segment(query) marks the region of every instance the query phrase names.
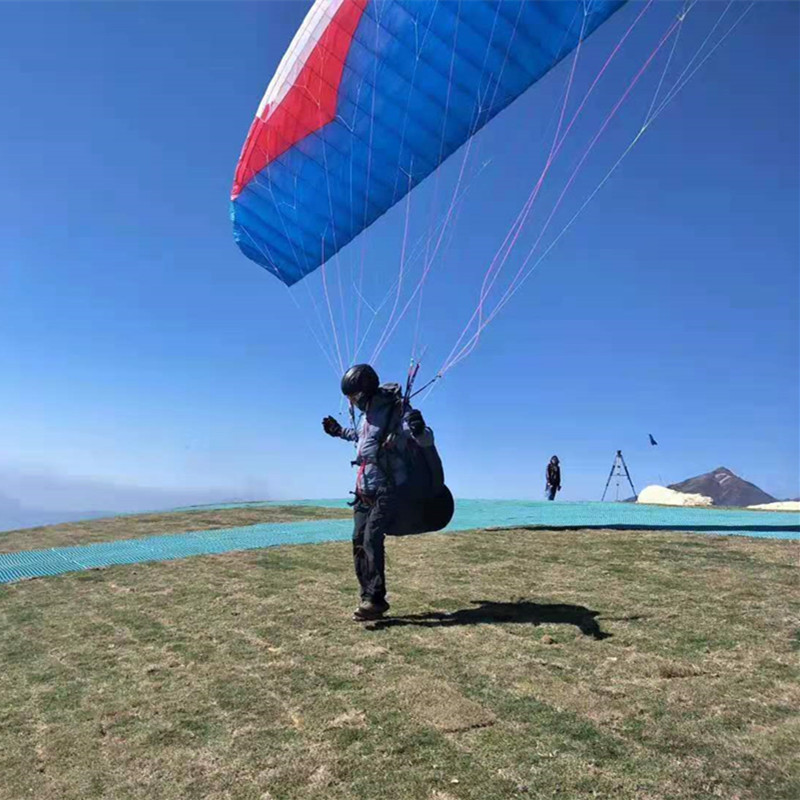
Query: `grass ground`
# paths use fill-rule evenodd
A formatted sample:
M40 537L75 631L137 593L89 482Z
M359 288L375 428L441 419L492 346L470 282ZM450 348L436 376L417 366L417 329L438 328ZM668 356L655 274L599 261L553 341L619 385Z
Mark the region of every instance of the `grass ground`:
M123 539L143 538L150 536L253 525L254 524L349 517L351 512L347 509L287 505L283 506L227 508L221 509L194 509L174 512L131 515L87 520L6 532L0 532L0 553L88 544Z
M105 798L279 800L294 798L337 800L495 800L506 798L767 799L800 797L797 743L800 739L800 650L797 542L662 533L509 531L425 536L388 542L391 618L365 627L348 620L356 599L348 543L278 548L81 573L0 586L0 799Z

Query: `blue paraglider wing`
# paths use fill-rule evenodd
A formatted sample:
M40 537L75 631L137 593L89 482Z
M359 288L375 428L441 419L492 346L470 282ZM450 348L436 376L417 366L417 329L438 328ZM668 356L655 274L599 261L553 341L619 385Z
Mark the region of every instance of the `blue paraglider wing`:
M290 286L317 268L401 199L491 119L539 79L624 4L622 0L316 0L267 89L243 149L234 180L231 209L235 240L245 254Z

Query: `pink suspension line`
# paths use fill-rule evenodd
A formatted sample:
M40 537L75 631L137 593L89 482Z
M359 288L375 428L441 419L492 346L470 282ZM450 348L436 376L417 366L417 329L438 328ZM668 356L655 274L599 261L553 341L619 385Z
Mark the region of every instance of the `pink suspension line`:
M530 249L525 259L503 295L489 316L480 326L469 340L454 357L449 358L440 371L443 374L469 355L474 349L478 342L483 329L493 320L511 296L522 273L541 240L554 215L585 161L619 109L659 51L681 23L681 18L674 21L633 79L604 121L571 174L535 243Z
M392 312L373 352L370 362L374 363L379 356L397 326L404 316L409 304L406 304L396 324L392 325L400 296L400 290L402 283L402 274L405 266L402 256L400 266L401 278L398 284L398 291ZM445 136L450 109L450 104L457 47L454 43L449 70L449 76L445 104L445 111L440 140L439 163L441 163L444 150ZM407 204L404 236L403 243L403 250L405 249L408 220L408 213L409 205ZM457 43L460 26L458 17L456 17L455 42ZM439 171L437 168L435 189L438 191ZM410 191L411 175L409 175L409 189ZM413 74L416 75L416 62Z
M417 295L420 294L420 303L414 348L415 352L421 307L422 291L440 248L457 203L463 195L459 193L465 170L474 142L473 136L480 118L480 104L478 104L474 123L472 127L472 134L467 141L456 184L451 196L450 202L432 254L430 252L430 245L434 235L428 236L423 272L416 286L397 319L388 331L383 346L387 343L404 317ZM501 79L507 65L511 46L515 37L522 10L520 6L513 31L509 41L490 105L493 105L500 87ZM436 169L433 206L435 206L438 193L440 170ZM487 46L481 75L485 74L488 58L489 46ZM445 117L445 127L449 106L449 87ZM444 127L440 146L440 159L444 143ZM496 24L499 11L498 5L494 22ZM561 48L566 40L568 33L565 33ZM452 77L453 60L451 60L451 83Z
M508 299L515 294L535 269L565 234L585 208L608 181L624 159L637 143L651 124L663 112L666 107L685 86L690 79L734 30L755 4L756 0L751 0L743 12L703 58L699 64L684 78L727 12L734 0L729 0L728 5L692 58L656 110L645 122L640 130L603 178L553 240L516 285Z
M560 152L564 142L595 88L626 40L654 1L649 0L620 39L593 80L582 101L570 120L562 137L558 138L563 120L580 48L580 42L576 51L563 104L559 123L547 161L533 189L492 260L484 278L478 303L472 315L463 329L450 353L446 359L440 372L443 373L458 350L459 346L477 317L481 328L484 302L494 285L514 246L531 211L546 176L553 162ZM498 259L505 250L501 263L494 269Z

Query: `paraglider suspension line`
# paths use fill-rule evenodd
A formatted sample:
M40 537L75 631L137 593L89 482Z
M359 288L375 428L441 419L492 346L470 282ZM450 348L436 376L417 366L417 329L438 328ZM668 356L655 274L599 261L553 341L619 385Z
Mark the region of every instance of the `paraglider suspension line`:
M442 377L442 373L438 373L437 375L421 387L421 388L409 395L409 400L412 399L424 391L431 386Z

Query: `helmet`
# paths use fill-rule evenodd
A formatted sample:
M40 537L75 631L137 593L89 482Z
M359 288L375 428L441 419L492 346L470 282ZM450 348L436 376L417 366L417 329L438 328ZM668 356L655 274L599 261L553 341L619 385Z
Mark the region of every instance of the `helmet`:
M559 460L557 456L555 455L551 458L550 463L553 464L557 465L559 464Z
M348 369L341 380L341 389L343 394L354 398L354 402L360 410L364 410L368 401L377 391L380 383L378 375L369 364L357 364Z

